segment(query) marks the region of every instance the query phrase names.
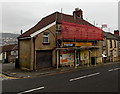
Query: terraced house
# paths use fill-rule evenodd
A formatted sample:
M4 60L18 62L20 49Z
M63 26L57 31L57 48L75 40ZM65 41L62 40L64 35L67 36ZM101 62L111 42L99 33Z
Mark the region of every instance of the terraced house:
M99 63L102 63L102 48L103 32L102 30L96 27L85 20L83 18L83 11L80 9L76 8L74 12L73 10L73 15L69 15L57 12L54 13L45 17L39 21L36 25L21 35L20 35L18 39L19 53L19 64L21 69L25 69L34 70L41 68L52 67L56 67L58 68L62 66L71 66L75 67L84 65L86 66L95 65Z
M120 35L119 30L114 30L114 36L117 37L117 48L118 50L117 49L118 53L118 60L120 60Z
M15 62L18 57L18 45L16 44L12 44L8 45L0 46L1 50L0 55L0 62L5 63L15 63Z
M119 39L120 37L117 35L113 34L109 32L104 32L103 36L104 34L104 38L103 41L104 39L103 44L103 53L106 57L106 63L108 61L109 62L113 62L118 61L120 57L119 56Z

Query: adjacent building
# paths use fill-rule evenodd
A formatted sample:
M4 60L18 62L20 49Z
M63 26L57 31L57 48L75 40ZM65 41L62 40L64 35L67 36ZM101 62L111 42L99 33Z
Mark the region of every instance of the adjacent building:
M16 44L10 44L12 45L8 45L0 46L1 50L0 55L0 62L5 63L15 63L16 58L18 58L18 45Z
M117 53L119 53L118 57L119 55L119 62L120 60L120 35L118 39L118 43L119 47L118 45L119 52Z
M62 66L74 66L74 67L86 65L86 66L95 65L101 63L102 63L102 48L103 32L102 30L96 27L85 20L83 18L83 11L80 9L76 8L72 15L69 15L57 12L54 13L45 17L41 20L33 27L18 37L18 43L19 51L18 49L19 64L21 69L25 69L34 70L41 68L52 67L56 67L58 68Z
M119 44L118 37L120 37L109 32L104 32L103 35L104 35L103 42L103 54L106 58L107 59L103 62L113 62L118 61L120 57L119 56Z
M118 60L120 60L120 37L119 30L114 30L114 36L117 37L118 45Z

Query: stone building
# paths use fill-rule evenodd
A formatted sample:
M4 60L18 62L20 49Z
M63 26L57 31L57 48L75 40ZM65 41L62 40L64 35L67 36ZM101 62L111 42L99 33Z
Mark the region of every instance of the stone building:
M89 66L90 65L95 65L102 62L102 48L103 32L102 30L96 27L85 20L83 18L83 12L82 10L77 8L73 13L73 15L64 14L62 13L56 12L43 18L33 27L18 37L19 57L19 64L21 69L24 69L35 70L40 68L55 67L59 68L61 66L73 66L73 67L85 65Z

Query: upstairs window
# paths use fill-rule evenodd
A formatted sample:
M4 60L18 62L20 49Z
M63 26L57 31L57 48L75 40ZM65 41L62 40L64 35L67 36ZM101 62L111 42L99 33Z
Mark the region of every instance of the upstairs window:
M106 40L104 39L102 43L104 43L101 45L106 46Z
M44 33L43 36L43 43L49 43L49 34L48 33Z
M110 40L110 48L112 48L112 40Z
M114 40L114 46L116 49L116 40Z

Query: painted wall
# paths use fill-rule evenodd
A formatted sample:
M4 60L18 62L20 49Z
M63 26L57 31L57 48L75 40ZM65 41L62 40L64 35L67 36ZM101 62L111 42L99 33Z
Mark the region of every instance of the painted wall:
M49 28L49 30L46 30L45 31L39 34L35 37L35 50L50 50L53 49L56 46L56 42L55 42L56 34L55 31L57 30L55 28L56 25L53 26L51 28ZM43 35L44 33L49 33L49 42L50 44L45 44L43 43ZM49 30L51 30L49 31ZM51 33L52 32L52 33Z
M53 50L55 48L56 44L55 40L56 38L56 32L55 34L56 28L55 29L56 25L53 26L48 29L50 30L46 30L37 35L33 38L28 40L20 40L19 43L19 48L20 46L19 52L20 50L19 54L20 54L19 59L20 65L22 70L23 69L32 69L30 70L36 69L36 50ZM45 33L49 33L49 43L45 44L43 42L43 34ZM55 54L56 56L56 51L53 51L52 54L53 54L52 59L54 64L56 62L56 58Z
M89 56L89 50L81 50L80 53L80 57L82 65L84 62L84 64L88 64L90 59Z
M20 54L19 59L20 68L22 69L26 68L24 69L30 69L30 65L31 53L31 41L29 40L23 40L19 41L19 48L20 46L19 51L19 56Z
M0 60L2 60L3 53L0 53Z
M52 53L52 66L56 66L57 60L57 54L56 50L53 50Z
M110 49L110 40L108 38L107 43L108 47L108 51L106 52L108 52L108 56L110 56L110 52L112 51L112 57L113 61L117 61L118 59L118 50L119 52L118 47L118 42L119 41L115 40L116 44L116 46L115 48L114 41L113 39L112 42L112 47Z
M34 62L36 67L36 65L36 50L53 50L52 55L52 66L55 66L56 62L56 51L54 49L56 46L56 39L55 41L56 37L56 32L55 34L56 30L56 25L53 26L48 29L50 30L45 30L45 31L41 33L36 36L35 37L35 62ZM43 41L43 34L45 33L49 33L49 43L48 44L44 44ZM36 68L35 66L35 70Z
M102 51L102 53L107 56L108 54L108 48L107 39L105 37L103 40Z

